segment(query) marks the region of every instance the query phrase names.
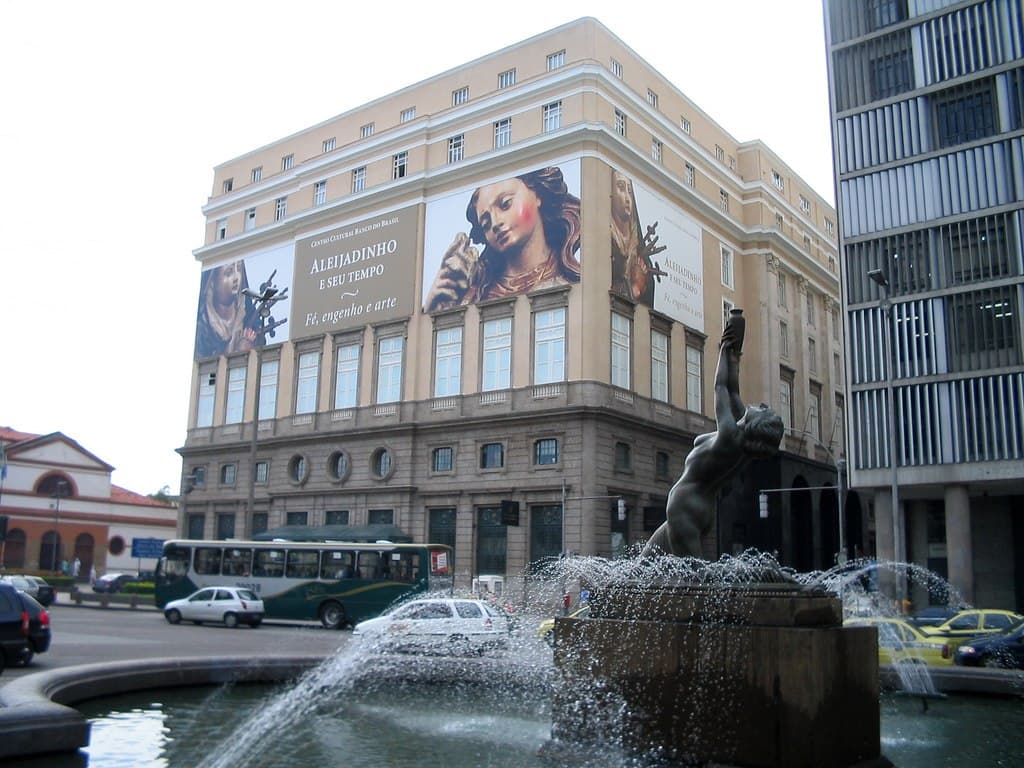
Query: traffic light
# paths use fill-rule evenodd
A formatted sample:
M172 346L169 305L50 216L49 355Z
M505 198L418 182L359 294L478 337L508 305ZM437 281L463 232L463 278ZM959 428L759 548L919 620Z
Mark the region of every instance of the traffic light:
M759 514L760 518L765 519L768 517L768 498L766 493L763 492L759 494Z
M619 497L617 501L617 515L619 521L626 521L626 503L624 498Z

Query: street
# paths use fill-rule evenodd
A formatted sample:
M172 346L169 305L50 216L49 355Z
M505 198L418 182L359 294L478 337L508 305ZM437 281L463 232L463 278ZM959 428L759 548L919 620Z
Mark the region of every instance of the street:
M330 654L351 640L350 630L329 631L316 624L265 621L258 629L243 627L229 629L217 624L197 626L188 623L170 626L159 611L149 608L75 606L66 600L50 606L52 640L49 651L35 656L31 664L26 667L8 665L0 675L0 686L22 676L69 666L102 662L165 657L212 656L225 654L284 655L297 652Z

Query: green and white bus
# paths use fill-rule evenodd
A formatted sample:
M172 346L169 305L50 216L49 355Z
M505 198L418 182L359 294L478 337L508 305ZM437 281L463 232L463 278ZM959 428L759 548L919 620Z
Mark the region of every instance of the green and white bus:
M377 616L392 604L417 593L438 591L453 592L452 551L447 545L395 543L385 541L348 543L330 542L171 540L165 542L155 577L155 600L158 607L208 586L227 585L250 589L263 599L266 619L320 621L326 628L335 629Z

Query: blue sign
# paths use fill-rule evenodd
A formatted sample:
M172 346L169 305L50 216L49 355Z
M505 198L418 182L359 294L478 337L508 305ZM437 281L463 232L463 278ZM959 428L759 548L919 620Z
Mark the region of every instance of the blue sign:
M162 556L162 552L164 540L152 538L133 538L131 554L132 558L158 558Z

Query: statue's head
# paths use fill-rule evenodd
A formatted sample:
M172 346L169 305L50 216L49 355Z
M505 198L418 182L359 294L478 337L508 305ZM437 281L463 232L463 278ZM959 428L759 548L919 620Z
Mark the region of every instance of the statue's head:
M778 451L785 429L783 421L776 411L762 402L759 406L748 406L743 416L737 424L742 428L744 436L744 444L746 451L756 458L766 458L774 455Z

